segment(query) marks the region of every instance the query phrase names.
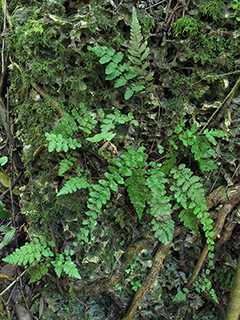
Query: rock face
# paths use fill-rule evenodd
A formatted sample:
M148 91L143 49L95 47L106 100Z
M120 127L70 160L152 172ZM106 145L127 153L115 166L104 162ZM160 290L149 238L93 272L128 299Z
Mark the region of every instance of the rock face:
M158 164L169 158L174 149L179 151L171 165L180 164L190 167L194 175L201 178L207 193L216 179L218 187L224 181L224 176L232 175L238 167L237 157L239 129L239 100L237 96L239 72L239 30L235 29L238 11L233 9L229 1L214 0L211 7L208 0L191 2L181 1L171 4L155 1L139 1L87 0L83 1L47 0L43 3L35 1L20 1L16 8L9 4L7 19L9 30L4 34L7 78L1 88L9 87L8 96L11 119L18 147L22 147L22 157L27 173L27 180L24 187L20 188L22 213L27 213L30 225L29 235L40 236L45 233L50 237L53 232L59 252L67 251L78 268L82 278L76 285L65 279L60 283L64 289L100 293L90 300L87 316L102 319L121 319L126 313L126 308L130 303L129 298L140 286L152 265L152 248L146 246L154 243L151 197L148 196L151 172L158 170ZM165 268L153 281L152 287L139 310L139 319L145 318L158 319L170 316L168 311L177 292L182 292L182 301L187 295L181 291L189 276L187 269L193 270L194 260L201 250L201 238L185 230L173 243L173 253L168 258ZM187 138L192 138L191 134L201 135L212 119L217 120L208 127L226 131L225 140L217 141L224 135L211 136L209 131L205 131L206 155L203 159L211 156L206 150L211 142L213 158L220 157L218 163L210 162L222 169L220 177L217 171L202 170L189 143L181 144L169 143L171 138L181 136L183 132L174 128L180 123L184 132L196 125ZM171 193L171 181L167 167L162 179L169 179L164 190L156 190L167 202L159 204L156 220L164 228L172 216L171 233L181 224L180 207L173 204L179 185ZM189 295L191 309L187 311L191 318L196 318L198 309L204 306L203 296L195 291ZM139 194L139 201L130 194L130 179L139 170L136 180ZM180 319L184 319L188 306L183 302L181 306L171 313ZM130 147L139 151L138 157L132 152L132 159L127 159L126 151ZM95 217L89 213L95 202L98 209ZM130 254L141 253L141 258L130 260ZM133 22L134 6L139 24ZM118 177L115 167L120 171L121 165L125 168ZM77 314L81 319L85 311L78 310ZM134 158L134 165L124 165ZM211 179L206 179L206 172L211 172ZM108 279L121 279L117 284ZM99 53L98 46L107 54ZM116 79L120 79L121 85L116 85ZM230 122L234 116L234 129ZM106 202L100 198L105 193ZM219 113L223 105L224 113ZM109 60L102 61L109 55ZM107 292L103 299L102 292ZM98 290L94 291L95 283Z

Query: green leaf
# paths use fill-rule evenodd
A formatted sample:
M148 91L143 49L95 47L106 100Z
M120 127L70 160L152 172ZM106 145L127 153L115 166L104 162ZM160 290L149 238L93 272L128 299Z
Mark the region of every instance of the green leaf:
M8 211L4 210L3 204L1 200L0 203L0 218L6 219L10 216L9 215Z
M148 48L147 47L145 51L142 55L141 58L142 61L146 59L148 56L150 51L149 47Z
M132 87L131 87L133 91L137 91L135 92L141 91L146 88L142 85L136 86L132 85Z
M6 156L2 156L4 157L0 157L0 165L3 166L8 162L8 157Z
M91 47L89 46L86 48L90 51L94 52L98 57L102 57L106 52L108 49L107 47L103 47L99 46Z
M150 72L145 78L145 81L151 81L153 78L154 72Z
M143 73L143 69L140 67L135 66L131 66L130 69L135 75L139 75Z
M128 68L129 70L129 68L131 64L130 60L128 63L124 63L124 64L118 66L119 71L122 72L126 71Z
M120 174L125 177L128 176L132 176L132 170L128 168L123 166L123 167L120 168L119 171Z
M112 57L107 54L106 54L99 60L100 64L104 64L112 60Z
M122 75L120 78L116 80L114 87L115 88L117 88L123 86L127 83L127 79L125 79Z
M109 63L105 70L105 74L110 74L114 72L117 68L118 67L116 63L112 62L110 63Z
M118 64L118 63L122 61L123 57L124 56L122 52L118 52L118 53L114 55L112 59L114 63Z
M127 100L129 99L133 96L134 92L134 91L128 87L127 87L124 95L124 99Z
M116 133L106 132L98 134L97 134L91 138L87 138L85 139L91 142L99 142L104 139L107 139L105 140L110 141L115 137Z
M113 72L106 77L106 80L112 80L116 78L120 75L121 75L121 72L119 70L115 69Z
M137 58L133 56L129 55L128 59L129 57L129 59L133 64L140 65L142 64L141 59Z
M112 180L109 185L110 188L115 192L119 191L118 190L118 185Z
M128 80L132 79L138 75L138 74L134 72L131 70L129 71L125 73L124 72L124 77Z
M186 301L187 297L186 298L186 293L184 293L180 290L181 291L177 291L179 292L177 293L172 301L173 302L175 302Z
M145 52L145 50L147 47L147 39L146 41L142 43L139 49L139 51L141 54L144 50Z
M100 110L99 108L97 112L100 118L104 118L105 117L105 113L101 107Z
M0 250L5 246L9 244L9 243L14 236L16 230L15 228L11 229L9 228L10 230L5 234L3 239L1 243L0 244ZM0 230L1 231L3 231L3 229Z

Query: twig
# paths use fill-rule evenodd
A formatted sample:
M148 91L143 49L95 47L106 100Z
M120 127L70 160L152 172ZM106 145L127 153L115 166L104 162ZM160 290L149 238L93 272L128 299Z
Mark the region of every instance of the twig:
M165 19L165 24L167 21L168 17L171 5L172 0L169 0L169 1L168 5Z
M82 302L77 298L75 298L80 304L84 305L85 308L84 313L84 317L87 318L85 313L88 307L87 304L86 304Z
M4 295L4 293L8 291L18 280L19 282L20 277L21 277L26 273L28 269L25 269L27 270L23 270L25 271L15 279L7 288L0 293L0 297Z
M6 24L6 0L4 0L4 18L3 25L2 40L2 49L1 53L2 69L2 75L4 72L5 65L4 62L4 52L5 40Z
M216 113L223 107L224 110L222 110L221 114L219 114L215 121L215 123L220 121L220 119L225 110L229 105L232 100L237 89L240 83L240 77L239 77L235 84L233 88L224 100L215 111L211 116L205 125L201 130L200 133L204 132L203 131L208 125Z

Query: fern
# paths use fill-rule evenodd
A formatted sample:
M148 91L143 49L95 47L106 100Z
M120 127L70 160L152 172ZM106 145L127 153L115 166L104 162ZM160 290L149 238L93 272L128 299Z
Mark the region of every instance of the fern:
M134 93L140 92L144 90L144 93L153 91L156 86L148 86L148 82L152 81L154 72L149 73L145 70L149 67L148 61L145 61L149 54L149 49L147 46L147 40L143 42L143 37L141 32L141 28L138 20L135 7L133 7L132 13L132 17L130 35L130 39L128 51L129 53L128 57L129 61L126 63L122 63L124 56L122 52L116 52L114 49L105 47L98 46L92 47L88 46L88 50L93 52L100 58L99 63L102 64L110 63L105 67L106 80L115 80L114 88L118 88L127 85L124 96L125 100L127 100L132 97ZM133 78L137 78L136 82L129 83L129 80L135 79Z
M186 168L185 164L182 164L177 167L172 168L170 173L174 180L174 184L170 188L171 191L173 191L173 198L178 202L173 208L173 210L183 208L179 215L180 220L183 221L184 225L193 231L198 232L197 227L195 222L196 216L201 216L203 212L207 210L206 202L204 192L203 185L199 182L200 178L196 176L193 176L193 172L188 168Z
M42 237L40 241L36 238L30 243L26 243L25 245L17 249L11 254L2 260L11 264L24 265L29 264L31 268L36 268L31 277L30 283L40 279L49 271L50 264L54 267L54 271L55 271L58 277L60 277L63 271L71 277L73 277L81 279L76 266L72 261L69 255L69 252L65 252L65 257L63 254L57 253L54 260L54 254L48 245L44 237Z
M67 181L63 187L58 193L57 196L58 196L75 192L78 190L84 189L89 187L89 185L85 177L74 177L76 178L71 178L71 180Z
M171 137L170 142L177 151L178 147L176 140L177 139L181 141L184 147L191 147L191 153L194 155L194 159L198 162L199 168L202 172L210 171L218 168L215 162L216 154L214 150L211 145L211 144L215 146L217 142L214 137L220 138L226 135L226 132L218 130L211 129L210 132L207 128L202 134L197 134L197 124L193 124L193 126L185 131L181 125L179 125L175 128L175 132L179 135Z

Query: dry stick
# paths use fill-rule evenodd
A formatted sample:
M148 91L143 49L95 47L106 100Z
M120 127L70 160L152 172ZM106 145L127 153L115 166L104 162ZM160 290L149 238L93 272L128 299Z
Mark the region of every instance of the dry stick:
M22 274L17 277L17 279L16 279L4 290L0 293L0 297L4 295L4 293L8 291L18 280L19 282L20 277L24 275L27 271L29 269L25 269L27 270L24 270Z
M157 275L161 269L164 261L168 255L169 250L171 243L171 241L166 247L162 242L159 246L154 258L152 267L150 272L142 284L138 289L128 310L127 313L123 319L124 320L131 320L133 317L136 310L140 305L142 300L150 288Z
M4 67L5 69L4 60L4 52L5 40L5 36L2 36L2 49L1 53L2 69L2 75L4 72ZM5 34L6 28L6 0L4 0L4 5L2 1L2 5L4 6L4 14L3 29L3 33L1 34Z
M224 100L211 116L204 127L202 129L200 132L201 133L203 132L206 127L207 127L214 116L220 109L223 106L224 111L219 114L215 122L220 121L221 116L222 118L223 112L227 110L225 110L229 105L232 100L237 89L240 83L240 77L239 77L235 84L233 88Z
M31 83L35 90L46 100L50 102L50 104L61 116L62 117L64 112L66 111L58 105L57 101L53 100L55 99L50 98L48 94L46 93L42 87L38 85L34 82Z
M169 0L169 1L166 14L165 21L165 25L167 22L167 21L170 9L172 0Z

